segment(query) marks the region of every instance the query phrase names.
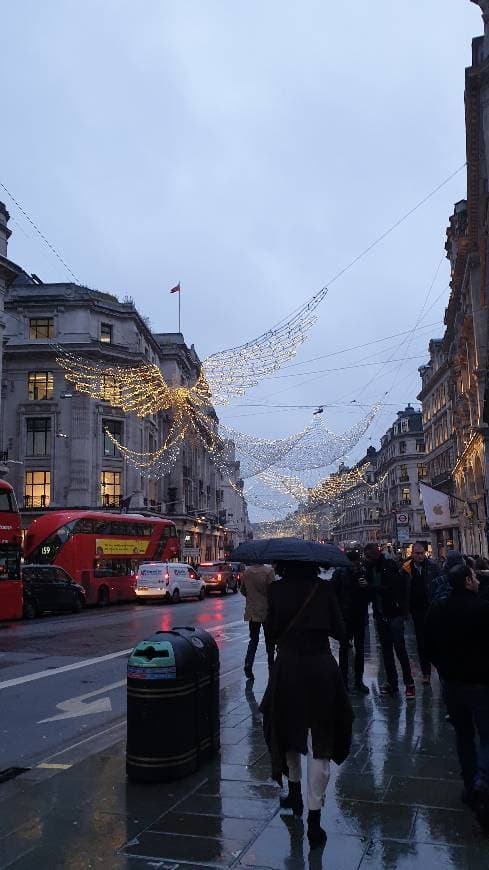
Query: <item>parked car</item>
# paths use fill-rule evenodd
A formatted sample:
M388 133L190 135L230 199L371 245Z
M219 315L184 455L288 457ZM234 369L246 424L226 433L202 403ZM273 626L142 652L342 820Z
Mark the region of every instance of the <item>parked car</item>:
M216 591L226 595L229 590L235 593L238 591L238 582L232 570L231 564L227 562L206 562L200 564L197 569L208 593Z
M23 583L23 612L24 618L30 619L49 611L66 611L78 613L82 610L86 602L86 591L80 584L76 583L64 569L53 565L39 564L23 565L21 574Z
M205 597L205 586L195 570L189 565L185 563L174 563L148 562L140 565L136 578L135 592L138 600L156 599L162 601L166 600L175 603L186 597L195 597L201 600Z
M243 563L231 562L230 564L233 575L237 581L238 589L240 588L241 584L241 579L246 567Z

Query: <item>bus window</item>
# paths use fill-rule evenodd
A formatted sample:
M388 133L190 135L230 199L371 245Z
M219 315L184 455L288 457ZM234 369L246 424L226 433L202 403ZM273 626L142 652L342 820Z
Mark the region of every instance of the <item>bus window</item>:
M75 522L74 533L77 534L94 534L94 523L92 519L84 518L79 520Z
M94 520L94 533L100 535L106 535L111 533L111 522L108 520Z
M4 490L0 490L0 512L12 512L16 510L16 508L13 503L12 494L8 491Z

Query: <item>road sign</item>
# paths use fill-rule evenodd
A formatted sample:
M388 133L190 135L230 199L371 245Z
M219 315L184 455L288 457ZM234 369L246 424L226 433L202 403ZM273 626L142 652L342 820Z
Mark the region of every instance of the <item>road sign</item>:
M400 525L408 525L409 523L409 515L405 512L399 512L401 513L397 513L397 524Z
M410 536L409 529L403 528L399 528L397 534L397 538L400 544L401 543L408 543L410 540Z

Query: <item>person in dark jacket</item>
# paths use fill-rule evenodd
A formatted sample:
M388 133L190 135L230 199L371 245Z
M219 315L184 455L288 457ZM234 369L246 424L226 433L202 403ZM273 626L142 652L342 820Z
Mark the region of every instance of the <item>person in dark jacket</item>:
M351 568L339 568L335 570L332 580L345 625L347 638L344 643L340 643L339 658L339 665L345 684L348 691L348 675L349 641L353 640L355 652L354 666L355 682L355 688L359 693L369 694L369 689L364 683L364 657L365 631L369 599L368 585L361 562L361 556L359 549L353 549L345 553L351 564Z
M398 693L398 675L394 657L395 652L401 666L407 699L415 699L415 688L408 656L405 645L404 622L408 615L408 588L407 579L403 577L396 563L382 554L377 543L368 543L364 549L366 568L366 574L373 606L373 611L379 637L387 680L386 684L380 686L379 690L382 695L393 695Z
M413 546L411 558L404 563L402 571L406 576L409 598L409 607L414 626L420 665L422 673L422 681L425 685L430 683L431 673L431 665L426 655L425 646L425 625L426 617L432 596L433 581L440 573L436 566L427 556L424 543L416 541Z
M447 572L452 591L448 597L435 601L430 607L426 621L426 647L429 658L438 670L441 679L444 698L456 736L457 751L465 787L461 798L473 808L480 823L487 829L489 825L489 603L478 598L478 581L472 568L467 564L458 564ZM477 751L475 736L477 731L479 739L479 751Z
M269 587L268 631L279 649L269 685L261 706L264 717L264 732L271 756L273 778L282 785L282 775L288 777L289 795L281 800L281 807L292 809L295 815L302 815L303 805L301 790L301 755L307 755L308 807L308 837L311 848L322 846L326 841L326 834L320 824L321 809L330 774L330 759L339 764L347 757L350 750L353 714L339 669L330 649L329 636L344 642L345 629L334 590L330 582L318 578L318 566L310 562L279 562L276 571L282 579Z
M441 573L432 579L431 598L432 602L449 596L451 592L451 586L448 577L448 572L457 565L464 564L464 556L457 550L450 550L447 555L443 564Z

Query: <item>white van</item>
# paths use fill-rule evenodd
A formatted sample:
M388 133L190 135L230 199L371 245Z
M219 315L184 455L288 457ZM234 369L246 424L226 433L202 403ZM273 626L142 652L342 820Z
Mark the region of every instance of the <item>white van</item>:
M190 565L183 563L148 562L140 565L136 578L135 592L138 599L154 599L165 600L177 603L182 597L196 597L202 600L205 596L205 585Z

